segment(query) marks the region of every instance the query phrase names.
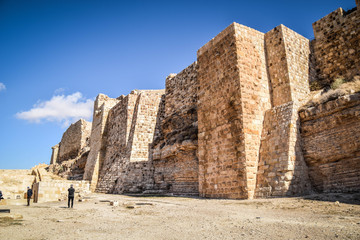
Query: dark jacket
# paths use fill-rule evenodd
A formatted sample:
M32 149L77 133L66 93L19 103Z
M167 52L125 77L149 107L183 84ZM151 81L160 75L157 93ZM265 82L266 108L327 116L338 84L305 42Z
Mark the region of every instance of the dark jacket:
M68 197L74 197L75 189L72 187L71 186L68 190Z
M0 199L3 199L2 191L0 191Z
M28 189L27 192L27 198L31 198L31 197L33 194L32 189Z

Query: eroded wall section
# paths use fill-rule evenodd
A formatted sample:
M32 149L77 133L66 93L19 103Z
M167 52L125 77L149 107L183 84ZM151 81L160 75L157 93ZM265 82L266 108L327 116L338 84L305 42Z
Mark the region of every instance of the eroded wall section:
M135 90L125 97L116 105L110 110L103 137L103 151L104 157L103 162L100 166L100 176L97 185L96 191L110 193L137 192L142 192L152 187L153 181L152 168L150 154L150 145L153 141L159 106L164 90Z
M155 135L153 146L154 186L154 190L177 194L198 195L198 177L197 138L198 129L197 122L197 94L198 90L197 69L197 63L195 62L178 74L169 75L166 80L166 92L164 104L164 111L159 113L159 134Z
M86 163L85 170L83 178L85 180L91 181L91 185L90 187L91 191L95 190L98 178L99 172L99 168L100 164L103 159L104 155L103 147L104 147L102 140L103 133L105 128L109 111L113 106L119 102L122 97L118 99L109 98L109 97L103 94L99 94L96 99L94 103L94 109L93 120L90 139L90 151Z
M317 106L300 111L301 123L301 133L304 143L304 154L306 162L309 167L309 173L312 184L317 191L322 192L359 192L360 190L360 127L360 93L344 96Z
M61 141L59 145L59 151L57 155L58 159L55 161L58 163L72 159L76 158L80 153L85 146L88 145L89 138L90 136L92 123L81 119L78 121L70 125L63 135Z
M357 8L347 11L347 12L340 8L312 24L315 38L312 43L314 47L314 54L316 63L316 67L318 74L321 87L322 86L330 85L336 78L341 77L350 80L353 76L360 75L360 8L358 0L357 3Z

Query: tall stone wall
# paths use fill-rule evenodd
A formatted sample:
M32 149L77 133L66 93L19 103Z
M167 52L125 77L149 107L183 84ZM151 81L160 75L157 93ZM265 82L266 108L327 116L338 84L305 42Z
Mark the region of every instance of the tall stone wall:
M306 162L309 167L309 175L312 183L315 189L320 192L359 192L360 190L360 127L360 93L344 96L338 99L327 102L311 108L300 110L301 124L301 134L303 138L304 146L304 154Z
M100 176L97 185L96 191L112 193L135 192L141 192L152 187L152 168L150 155L150 145L153 140L157 116L161 98L164 93L164 90L144 90L142 91L134 91L124 98L115 106L110 110L103 137L104 147L104 157L103 164L100 165Z
M81 119L75 123L71 124L65 132L62 137L59 147L58 158L56 162L60 163L67 160L76 158L84 147L88 145L88 141L90 136L92 124L82 119Z
M264 111L270 107L270 101L268 81L265 60L264 34L247 27L233 23L198 51L199 102L198 109L198 120L199 132L198 136L199 146L199 189L200 195L205 197L236 198L252 198L255 190L258 156Z
M93 191L95 190L98 179L99 171L99 166L101 161L104 156L102 137L105 127L107 120L108 114L110 109L119 102L122 97L119 97L119 99L113 99L103 94L99 94L96 99L94 103L94 110L92 126L90 138L90 152L87 159L86 163L85 168L83 179L91 182L91 187L89 188Z
M299 129L298 110L304 100L308 97L309 91L309 81L313 78L310 60L310 45L309 40L282 25L281 25L265 34L265 38L267 54L267 63L271 86L271 95L273 108L265 113L264 127L262 134L257 182L256 197L296 195L304 194L309 192L311 188L307 174L307 168L301 150L301 137L299 133Z
M330 85L336 78L341 77L349 79L356 75L360 75L360 7L357 1L357 7L347 12L340 8L312 24L315 38L312 43L314 48L314 53L320 86Z
M166 80L166 90L164 106L164 113L160 113L158 120L159 130L159 134L155 136L152 148L153 163L154 171L154 189L177 194L198 195L198 169L197 146L197 94L198 90L197 69L197 63L195 62L178 74L169 75Z
M267 64L271 85L271 97L273 106L278 106L293 101L300 101L306 99L310 91L309 87L309 83L315 77L310 60L310 55L311 53L309 40L288 28L283 25L281 25L265 34L266 49L267 57Z

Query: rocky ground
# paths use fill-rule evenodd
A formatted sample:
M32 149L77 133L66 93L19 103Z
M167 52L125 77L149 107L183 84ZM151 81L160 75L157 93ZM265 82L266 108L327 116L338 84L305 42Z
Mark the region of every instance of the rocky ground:
M8 202L8 205L1 205L0 209L10 208L11 213L0 213L0 239L164 239L326 239L360 239L360 200L358 195L342 195L338 194L326 195L312 195L305 198L285 198L250 200L227 200L174 197L154 197L96 194L92 194L88 200L83 202L75 202L74 209L67 209L66 202L34 203L29 207L25 206L24 199L19 202ZM109 201L117 201L118 206L111 206Z

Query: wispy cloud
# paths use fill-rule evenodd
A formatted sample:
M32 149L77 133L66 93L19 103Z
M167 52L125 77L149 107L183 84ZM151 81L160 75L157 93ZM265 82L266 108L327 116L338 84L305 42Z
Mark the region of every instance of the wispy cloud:
M53 96L50 100L46 101L40 101L33 106L33 108L27 111L19 112L16 114L16 118L25 120L36 123L46 122L56 122L60 123L65 127L76 121L81 118L89 120L91 118L93 110L93 100L89 99L85 99L80 92L73 93L75 94L64 96L66 95L57 95Z
M6 86L2 83L0 81L0 91L7 89L6 88Z
M65 90L64 88L59 88L55 90L54 93L56 95L63 94Z

